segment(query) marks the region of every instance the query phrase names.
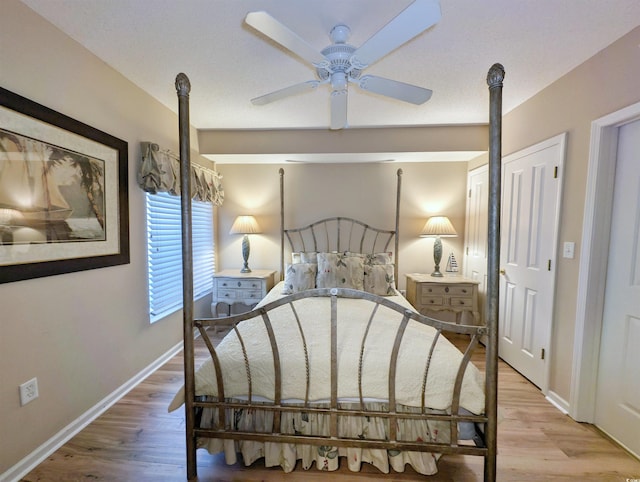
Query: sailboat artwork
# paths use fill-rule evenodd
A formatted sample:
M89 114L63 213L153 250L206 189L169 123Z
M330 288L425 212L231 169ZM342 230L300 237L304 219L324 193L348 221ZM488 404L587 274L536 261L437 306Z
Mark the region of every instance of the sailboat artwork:
M0 245L36 243L56 243L106 240L104 187L105 169L104 161L0 128Z

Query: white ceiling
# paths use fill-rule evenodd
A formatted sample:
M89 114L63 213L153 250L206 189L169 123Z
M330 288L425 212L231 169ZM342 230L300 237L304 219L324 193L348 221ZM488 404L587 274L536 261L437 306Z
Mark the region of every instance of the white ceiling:
M253 106L249 99L287 86L315 78L312 67L243 23L248 11L265 10L320 50L330 43L328 33L336 23L345 23L352 29L350 43L357 47L412 2L409 0L35 0L21 0L169 108L178 110L174 82L177 72L185 72L191 80L190 110L191 122L197 129L256 129L329 128L329 86L263 106ZM509 111L640 24L640 0L441 0L441 22L366 69L368 73L433 89L433 97L420 107L367 93L352 85L349 89L348 122L351 128L367 127L475 124L488 122L488 93L485 78L490 65L500 61L506 69L503 112Z

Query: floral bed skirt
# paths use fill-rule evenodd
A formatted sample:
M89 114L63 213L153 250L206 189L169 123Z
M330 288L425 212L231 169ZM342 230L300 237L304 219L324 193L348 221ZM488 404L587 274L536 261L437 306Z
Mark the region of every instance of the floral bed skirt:
M238 452L247 466L263 457L267 467L280 466L286 472L291 472L299 459L304 470L310 469L315 461L317 469L330 471L338 469L340 456L345 458L351 471L359 471L362 463L372 464L384 473L389 473L390 467L397 472L404 472L405 463L411 465L416 472L427 475L438 473L436 463L441 454L420 452L377 449L350 448L267 442L241 441L201 438L198 442L198 448L204 448L211 454L224 452L226 464L236 464ZM427 441L449 444L450 435L449 422L438 422L430 420L397 420L397 439L404 441ZM338 431L340 437L387 440L389 420L377 417L338 417ZM281 417L281 434L329 435L329 416L325 414L298 412L284 412ZM230 408L226 412L227 429L255 432L271 433L273 412L256 409ZM200 428L212 428L217 420L217 409L205 408L202 412ZM389 406L384 402L368 402L364 405L370 410L386 410ZM359 409L359 403L340 403L341 408ZM411 407L402 407L403 411L420 413L419 409ZM326 407L330 404L316 404Z

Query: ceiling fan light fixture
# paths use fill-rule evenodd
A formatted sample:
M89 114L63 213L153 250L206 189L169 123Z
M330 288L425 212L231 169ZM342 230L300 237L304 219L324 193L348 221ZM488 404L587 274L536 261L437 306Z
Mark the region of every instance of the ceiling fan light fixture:
M331 83L333 90L341 91L346 90L348 81L347 76L344 72L336 72L331 75Z

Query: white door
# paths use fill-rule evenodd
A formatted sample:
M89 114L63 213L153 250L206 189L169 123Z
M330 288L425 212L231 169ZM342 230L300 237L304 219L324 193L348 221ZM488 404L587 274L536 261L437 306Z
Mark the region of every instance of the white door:
M596 425L640 457L640 120L624 125L619 129L618 146L609 249L608 266L607 270L596 402Z
M478 281L479 304L480 317L483 323L485 319L485 307L487 276L487 248L488 226L488 166L484 165L469 172L467 182L468 194L466 212L465 245L463 269L465 277Z
M548 384L547 369L554 301L555 261L557 244L558 218L561 183L560 175L564 158L565 135L564 134L503 158L502 214L501 219L501 257L499 355L507 362L545 392Z

